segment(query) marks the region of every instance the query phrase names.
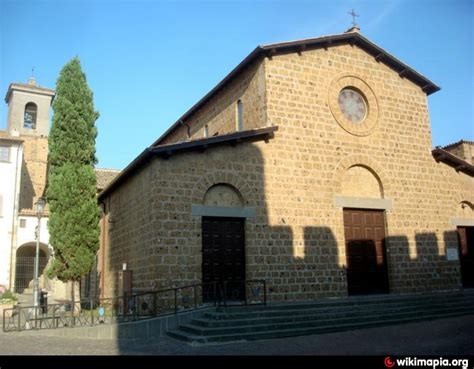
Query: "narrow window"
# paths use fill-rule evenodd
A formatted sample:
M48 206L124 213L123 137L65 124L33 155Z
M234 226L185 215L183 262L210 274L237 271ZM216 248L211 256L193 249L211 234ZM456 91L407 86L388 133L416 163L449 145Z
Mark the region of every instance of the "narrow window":
M20 219L20 228L26 228L26 219Z
M203 137L205 138L209 137L209 128L207 124L204 127L204 132Z
M237 101L236 114L236 130L238 131L242 131L244 122L243 119L243 104L241 100L240 99Z
M26 104L25 108L24 119L24 128L31 129L36 129L37 111L37 105L31 102Z
M0 146L0 162L9 162L10 158L10 147L6 146Z

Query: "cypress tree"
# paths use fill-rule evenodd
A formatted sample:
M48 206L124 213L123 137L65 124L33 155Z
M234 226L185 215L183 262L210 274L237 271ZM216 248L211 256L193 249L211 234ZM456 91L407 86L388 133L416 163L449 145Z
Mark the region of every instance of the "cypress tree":
M94 169L97 160L95 154L95 141L97 134L95 122L100 115L94 109L92 92L88 86L78 58L76 57L66 64L61 71L56 86L56 97L53 103L53 120L49 138L48 177L47 197L50 209L49 226L50 242L54 249L54 259L49 270L49 276L56 276L63 282L73 281L72 299L77 300L78 293L77 282L92 269L99 244L99 209L96 197L96 179Z

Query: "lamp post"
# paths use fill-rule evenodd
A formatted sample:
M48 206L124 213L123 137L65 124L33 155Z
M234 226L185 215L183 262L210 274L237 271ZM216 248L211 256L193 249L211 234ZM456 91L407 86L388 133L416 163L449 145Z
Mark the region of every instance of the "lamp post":
M35 263L34 274L33 297L33 304L36 308L39 304L38 295L38 288L39 260L39 254L40 236L41 218L43 214L44 208L46 204L46 200L42 197L40 197L35 204L36 208L36 212L38 221L36 236L36 246Z

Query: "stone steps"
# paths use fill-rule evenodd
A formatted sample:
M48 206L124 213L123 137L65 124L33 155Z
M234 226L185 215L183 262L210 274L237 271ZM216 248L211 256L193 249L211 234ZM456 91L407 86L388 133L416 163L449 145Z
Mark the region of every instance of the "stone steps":
M253 340L333 332L434 319L470 314L474 314L474 293L470 292L443 293L407 296L386 295L356 298L329 299L308 303L291 303L261 307L253 306L229 307L205 313L194 319L190 323L181 325L178 329L168 332L168 335L177 339L192 343L225 342L243 340Z

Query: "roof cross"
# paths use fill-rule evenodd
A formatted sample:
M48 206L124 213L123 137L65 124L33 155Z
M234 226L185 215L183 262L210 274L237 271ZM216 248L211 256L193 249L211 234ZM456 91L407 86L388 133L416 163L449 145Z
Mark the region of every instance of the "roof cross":
M352 16L353 20L352 18L352 23L353 27L357 27L357 23L355 22L355 18L360 16L356 14L353 8L351 12L348 12L348 14Z

